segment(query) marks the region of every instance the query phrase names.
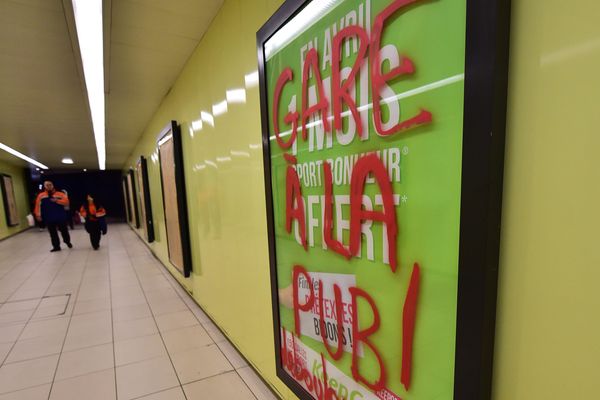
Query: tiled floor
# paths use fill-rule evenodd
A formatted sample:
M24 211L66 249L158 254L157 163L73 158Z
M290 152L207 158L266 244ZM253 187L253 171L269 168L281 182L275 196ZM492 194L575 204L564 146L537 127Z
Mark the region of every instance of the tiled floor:
M111 225L109 234L104 237L99 251L92 251L86 233L80 228L72 233L74 248L51 254L48 233L31 230L0 242L0 400L109 400L113 399L176 400L221 400L271 400L276 399L245 361L188 295L153 257L137 236L125 225Z

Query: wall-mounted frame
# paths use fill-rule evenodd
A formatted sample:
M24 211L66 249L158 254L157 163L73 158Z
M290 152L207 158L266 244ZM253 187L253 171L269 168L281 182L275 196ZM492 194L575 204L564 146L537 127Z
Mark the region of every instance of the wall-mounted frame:
M10 175L0 174L1 184L2 196L6 218L7 226L16 226L20 224L19 217L12 178Z
M191 252L184 172L182 140L180 128L175 121L171 121L161 132L158 138L158 149L161 178L161 184L169 258L170 262L186 277L190 276L192 268Z
M491 395L505 128L510 0L335 0L329 1L287 0L257 33L257 39L273 315L277 376L302 400L322 398L323 392L334 391L339 398L488 400Z
M154 241L154 231L152 211L148 176L147 161L144 156L140 156L137 165L136 171L138 195L139 194L142 225L144 229L146 240L150 243Z
M126 176L122 176L122 185L123 197L126 215L126 221L129 223L133 223L133 216L131 210L131 206L129 193L128 189L127 180Z
M128 196L130 203L130 209L132 213L133 217L131 223L136 229L140 229L140 222L138 206L136 198L136 194L135 175L133 169L129 169L128 173L126 177L127 183Z

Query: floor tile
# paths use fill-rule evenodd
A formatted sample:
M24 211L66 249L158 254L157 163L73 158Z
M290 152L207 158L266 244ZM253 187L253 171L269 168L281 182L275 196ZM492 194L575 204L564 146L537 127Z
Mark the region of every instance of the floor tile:
M0 343L0 365L2 364L9 353L13 347L15 343L13 342L10 342L6 343Z
M241 379L235 372L230 372L209 378L189 384L183 386L187 400L229 400L233 399L240 400L256 400L256 398Z
M251 367L247 366L236 370L242 379L254 394L258 400L279 400L273 393L265 384Z
M162 356L166 356L167 352L160 335L156 334L154 335L139 337L127 340L115 342L115 351L116 365L118 366L141 361Z
M153 316L147 304L139 304L141 305L127 306L129 307L113 308L113 322L125 321L144 318Z
M82 314L99 311L105 310L109 310L111 307L110 298L98 298L96 299L77 301L75 304L73 315L77 315Z
M38 321L30 321L25 327L19 339L24 340L46 335L64 335L67 331L68 326L70 321L66 316L61 318L57 318Z
M152 310L152 312L155 316L189 310L187 306L183 301L178 298L173 299L162 301L158 301L150 302L150 306Z
M150 317L139 319L124 321L115 322L114 331L114 337L115 341L120 341L137 337L151 335L158 332L154 318Z
M137 400L186 400L181 387L171 389L167 390L156 393L136 399Z
M173 354L170 356L175 367L176 372L182 384L188 383L233 370L233 366L228 361L215 344L212 345L194 349L184 352Z
M168 357L165 356L119 367L116 368L118 398L121 400L128 400L179 386L179 382L172 365Z
M34 386L52 382L58 359L58 355L55 355L47 357L31 360L10 364L6 364L0 367L0 393L5 393L27 388Z
M113 352L113 344L109 343L104 345L89 347L69 352L62 353L60 358L55 380L57 381L66 379L112 368L114 367Z
M41 299L32 299L34 300L29 300L14 302L7 303L3 304L0 308L0 314L2 314L10 312L23 311L35 309L38 305Z
M198 321L192 313L188 310L183 311L156 316L156 321L159 328L161 332L172 330L180 328L187 327L195 325L200 325Z
M1 395L0 396L0 400L47 400L51 387L51 383L42 385Z
M233 367L237 369L242 367L247 366L247 362L245 360L240 354L236 348L228 341L227 341L217 343L218 346L228 360L233 366Z
M9 324L21 322L26 322L31 317L34 312L33 308L32 310L26 310L13 312L9 312L0 314L0 324Z
M22 331L25 326L25 323L15 323L17 324L12 324L4 326L0 326L0 343L15 342L18 338Z
M165 332L161 334L170 354L172 354L200 347L204 347L210 344L214 343L203 328L198 325Z
M116 399L115 386L115 375L113 369L101 371L60 381L54 383L49 400L112 400Z
M214 342L218 343L222 342L227 341L227 339L222 333L219 328L215 327L217 326L211 322L207 322L209 323L203 323L202 325L206 330L208 334L212 339Z
M32 339L20 340L16 342L5 361L5 363L12 363L51 355L60 353L64 342L64 335L50 335L46 336L40 336Z

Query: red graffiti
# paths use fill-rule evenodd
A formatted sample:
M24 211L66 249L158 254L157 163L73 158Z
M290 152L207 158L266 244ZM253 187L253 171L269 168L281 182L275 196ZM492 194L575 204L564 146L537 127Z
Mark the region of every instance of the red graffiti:
M300 315L300 311L310 311L314 303L314 295L312 282L308 273L305 268L299 265L295 265L293 269L293 277L292 281L293 285L293 304L294 312L295 332L297 336L301 336ZM299 286L300 288L299 280L301 274L305 278L307 282L310 295L304 304L299 304Z
M327 246L334 251L348 259L352 258L351 257L350 251L344 247L344 246L340 241L333 239L332 234L333 226L333 214L332 210L333 204L332 181L332 176L331 165L327 162L323 162L323 168L325 184L324 186L325 194L324 214L323 233L323 238Z
M296 170L291 166L287 166L286 183L286 229L288 233L291 233L292 225L292 221L296 220L299 225L299 227L301 242L305 250L309 249L306 240L305 213L304 203L300 183Z
M326 330L324 314L323 297L323 286L322 282L319 282L319 316L320 334L327 351L334 360L339 360L343 354L343 343L342 339L343 335L343 323L342 296L340 287L336 284L333 285L336 311L336 320L338 344L336 351L332 351L331 347L326 336Z
M412 364L412 354L414 335L416 317L417 301L419 291L420 275L420 268L418 263L415 263L413 268L407 293L403 310L403 320L402 356L401 382L404 386L406 390L409 390L411 380Z
M351 287L349 290L352 297L353 310L352 325L352 331L354 339L354 343L352 349L352 358L351 369L353 377L355 381L364 383L370 389L374 391L378 391L386 386L387 376L386 369L381 356L378 350L375 346L369 339L370 336L379 330L380 322L380 318L378 310L371 296L365 291L357 287ZM361 342L372 350L378 361L380 373L379 378L374 382L370 382L360 373L358 349ZM373 314L373 322L371 326L363 330L359 329L357 300L360 297L364 298L369 305Z
M302 86L302 136L303 140L307 140L306 122L311 115L321 113L321 117L325 132L330 132L330 125L327 116L327 111L329 107L328 99L326 98L322 80L321 77L318 66L318 54L315 48L308 50L304 64ZM308 107L308 88L309 72L312 71L316 81L316 86L318 91L319 97L318 103L312 106Z
M345 102L348 106L356 123L357 134L362 137L363 129L361 120L355 102L352 98L349 90L354 87L355 79L356 75L360 68L368 49L368 36L365 30L358 26L348 26L336 34L333 40L332 61L332 97L334 121L334 126L337 130L342 129L342 103ZM360 46L355 62L349 75L345 82L341 84L340 65L341 48L343 40L358 35Z
M290 112L284 117L284 121L288 124L292 124L291 134L290 139L286 142L281 138L278 120L278 112L281 93L285 84L293 79L293 71L289 67L284 69L278 78L275 88L273 106L273 128L277 142L281 148L286 149L292 146L292 145L296 139L297 133L297 126L298 112Z
M397 264L396 255L396 239L397 231L396 214L393 196L393 192L385 166L376 154L370 154L359 159L356 163L352 172L350 191L350 205L351 209L350 228L350 254L357 255L360 249L361 241L361 228L362 222L367 220L378 221L385 223L389 245L388 251L391 270L395 273ZM384 212L364 210L362 204L366 181L370 175L373 175L379 187L383 201L384 208Z
M422 109L416 116L400 122L386 131L383 127L380 102L382 98L381 93L387 82L402 75L408 75L414 73L414 63L407 57L403 57L401 65L395 68L388 73L382 74L381 69L381 58L380 53L381 39L385 25L386 20L403 8L419 0L396 0L375 17L371 39L370 50L370 61L371 83L373 98L373 112L374 124L377 132L385 137L432 121L432 116L430 112Z

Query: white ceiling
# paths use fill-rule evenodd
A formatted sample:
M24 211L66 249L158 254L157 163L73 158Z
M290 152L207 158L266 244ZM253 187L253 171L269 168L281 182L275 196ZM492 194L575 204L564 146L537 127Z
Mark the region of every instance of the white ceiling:
M0 141L52 168L62 166L60 160L65 156L71 156L75 161L73 168L98 168L97 156L91 124L70 0L0 0ZM121 168L132 151L147 124L200 40L224 0L104 0L105 27L106 123L107 168ZM0 159L26 165L28 164L0 150Z

